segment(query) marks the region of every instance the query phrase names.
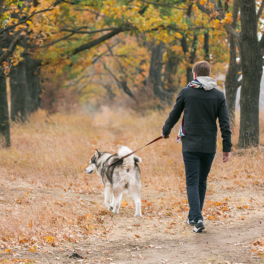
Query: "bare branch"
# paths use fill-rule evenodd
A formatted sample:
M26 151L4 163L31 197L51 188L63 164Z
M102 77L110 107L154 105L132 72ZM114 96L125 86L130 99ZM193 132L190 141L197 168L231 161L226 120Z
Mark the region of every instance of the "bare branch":
M209 17L212 12L203 5L199 3L201 2L198 0L196 0L196 4L199 9L204 13L206 13Z
M65 29L65 28L60 30L60 31L71 32L75 34L94 34L100 32L108 31L113 30L119 30L121 29L123 31L137 29L136 27L119 28L114 27L116 28L109 28L97 30L91 31L84 31L69 29Z
M264 0L262 0L262 2L257 14L257 22L259 20L261 15L263 11L264 5Z
M45 48L55 44L59 42L67 39L74 35L74 33L72 33L60 39L54 41L50 43L46 44L42 46L29 46L29 48L33 48L36 47L41 48Z
M171 29L175 31L178 31L179 32L183 30L181 29L171 25L169 25L165 27L163 26L159 26L162 27L164 29ZM199 27L188 27L188 30L192 30L196 31L194 30L207 29L212 29L207 27L201 26L197 26Z
M234 36L234 37L239 38L240 35L231 25L227 24L226 24L222 27L224 27L226 31ZM207 14L209 16L213 13L203 5L201 5L199 0L196 0L196 4L199 9L203 12ZM223 17L218 15L218 16L213 18L213 19L217 19L222 20L223 18Z
M61 2L72 5L77 5L79 4L73 1L61 0L59 1ZM92 5L86 4L82 4L83 6L87 6L94 7L94 5L90 4Z
M108 49L108 50L107 50L103 52L94 59L93 58L92 64L93 64L105 54L109 51L109 48L111 49L110 50L114 47L120 43L120 41L119 41L113 45L112 45L110 48L107 44Z
M126 80L121 80L121 81L117 79L117 77L113 74L109 68L108 69L106 65L104 62L104 67L110 74L115 80L119 89L122 89L128 96L132 98L136 101L136 98L135 97L129 88L128 88Z
M104 67L115 80L119 85L120 83L120 82L117 78L106 65L104 62L103 65Z
M232 17L233 21L232 24L231 24L234 29L236 29L238 15L240 3L241 0L234 0L233 6Z
M188 9L184 8L180 8L174 5L159 3L152 2L150 1L143 0L141 1L148 4L152 4L153 5L166 7L173 8L181 10L185 10L185 11Z
M225 24L224 27L228 33L232 34L235 38L239 38L240 34L239 32L234 29L231 25L227 24Z
M86 44L84 44L80 46L73 51L73 55L77 54L78 53L85 50L90 49L95 46L113 37L114 36L124 31L121 29L117 29L119 30L114 30L109 33L106 34L101 37L90 42Z
M8 49L1 55L0 60L0 64L1 64L12 54L16 47L18 43L21 39L23 37L22 32L19 32L15 37L11 43Z

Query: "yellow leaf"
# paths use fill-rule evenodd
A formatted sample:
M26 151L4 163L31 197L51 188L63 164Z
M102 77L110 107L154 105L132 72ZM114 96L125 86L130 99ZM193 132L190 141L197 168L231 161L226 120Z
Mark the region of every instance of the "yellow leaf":
M53 237L51 236L47 237L46 236L46 240L48 240L48 243L53 243Z
M121 205L123 206L127 206L129 204L125 201L122 201Z
M5 249L5 252L8 254L12 254L12 250L10 249Z

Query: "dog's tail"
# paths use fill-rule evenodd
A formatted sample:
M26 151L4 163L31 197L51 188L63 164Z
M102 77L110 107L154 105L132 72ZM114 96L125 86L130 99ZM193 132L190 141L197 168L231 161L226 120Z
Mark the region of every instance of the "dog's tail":
M128 157L123 160L123 167L133 167L136 161L137 162L142 162L141 158L137 156L134 154L132 154L132 155ZM133 151L131 150L127 147L125 146L123 146L119 148L118 153L119 158L121 158L127 155Z

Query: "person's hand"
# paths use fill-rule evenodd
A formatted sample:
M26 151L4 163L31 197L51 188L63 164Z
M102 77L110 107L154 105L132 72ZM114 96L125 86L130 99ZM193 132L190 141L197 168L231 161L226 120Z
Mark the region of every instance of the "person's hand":
M169 138L169 134L168 136L166 136L162 134L161 133L162 138L166 138L165 139Z
M230 158L231 156L231 152L223 152L223 163L227 162Z

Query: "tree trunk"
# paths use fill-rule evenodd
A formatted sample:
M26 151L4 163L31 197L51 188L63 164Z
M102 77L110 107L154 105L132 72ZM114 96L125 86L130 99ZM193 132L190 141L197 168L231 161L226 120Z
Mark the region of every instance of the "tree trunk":
M162 102L166 101L167 97L165 92L162 90L163 86L162 77L163 54L164 50L163 49L163 44L161 41L157 46L154 40L152 48L152 53L150 66L149 75L149 80L148 80L151 85L153 85L153 89L154 95L158 97Z
M10 76L11 100L11 117L12 121L16 121L20 120L24 123L26 121L30 113L29 108L29 94L27 81L26 70L26 66L25 59L17 64L19 65L11 67Z
M37 111L39 107L39 99L40 85L39 74L39 70L35 71L31 78L31 89L30 98L31 102L30 107L31 105L30 111L31 113Z
M204 56L204 60L209 62L210 61L209 50L209 32L210 31L204 33L204 50L205 54Z
M175 91L177 87L175 86L175 82L174 78L177 72L177 69L179 65L179 59L177 58L169 57L165 67L165 71L164 82L168 91L173 92Z
M180 63L180 61L177 55L173 52L169 50L168 49L167 54L168 60L165 67L164 79L164 83L166 90L167 91L172 93L176 91L177 89L177 85L175 85L175 76L177 72L178 67Z
M4 73L2 68L0 68L0 132L4 138L4 145L5 147L9 147L10 145L10 130L9 115L7 99L6 82L5 74Z
M236 39L233 35L229 34L228 33L229 45L229 66L225 81L225 86L227 103L230 119L231 128L234 128L235 124L235 110L236 98L237 90L239 86L238 81L240 74L238 74L239 68L236 61L237 57L236 50ZM231 25L236 30L237 26L237 22L239 9L240 5L240 0L235 0L233 6L232 17L233 21Z
M229 42L230 46L229 51L229 66L225 81L225 87L226 93L227 105L229 113L231 128L233 128L235 124L235 110L236 96L238 87L237 83L237 74L238 68L237 70L236 53L236 44L234 36L230 35L229 38Z
M28 87L29 102L28 107L28 112L31 113L37 111L39 106L39 93L40 87L39 83L40 83L39 79L39 75L40 71L38 67L37 69L37 62L35 61L27 54L25 57L26 69L26 75Z
M193 77L192 68L188 66L187 69L186 73L187 75L187 84L191 82L193 79Z
M191 64L193 64L195 62L197 46L198 46L197 36L198 35L194 34L192 46L188 63ZM181 41L181 45L184 53L185 53L185 55L190 52L189 51L186 36L183 36ZM192 66L188 66L186 70L187 84L193 80Z
M243 76L240 101L241 109L240 125L239 146L240 148L244 148L252 146L254 147L259 145L259 105L260 83L262 75L262 58L257 35L256 5L254 0L243 0L241 3L241 33L240 37L241 55L241 60Z

